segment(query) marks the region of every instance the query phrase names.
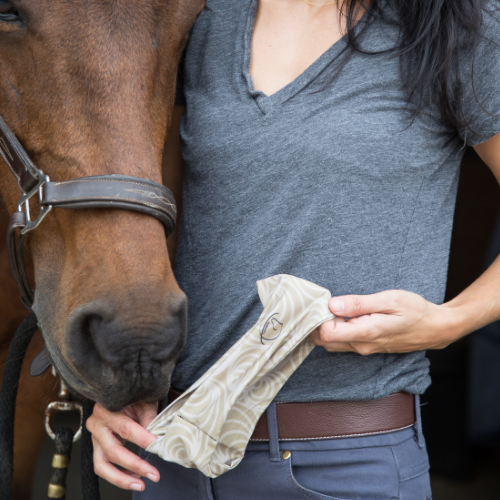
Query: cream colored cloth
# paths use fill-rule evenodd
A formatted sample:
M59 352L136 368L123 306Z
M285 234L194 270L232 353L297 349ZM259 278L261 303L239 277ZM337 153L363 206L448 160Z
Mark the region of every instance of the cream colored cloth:
M155 418L147 429L159 438L147 448L148 452L157 454L165 460L177 463L188 468L196 468L209 477L216 477L237 466L244 456L245 450L258 420L284 384L315 346L308 335L318 326L334 317L329 310L328 303L331 296L329 291L310 282L288 275L278 275L257 282L258 291L264 310L257 323L199 379L192 386Z

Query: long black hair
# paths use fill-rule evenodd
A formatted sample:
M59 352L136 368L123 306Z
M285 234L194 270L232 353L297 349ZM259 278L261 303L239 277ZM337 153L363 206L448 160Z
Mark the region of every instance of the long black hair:
M407 91L408 101L414 104L413 108L413 118L431 103L437 105L443 119L457 129L469 128L462 109L461 99L464 84L461 80L461 51L468 50L473 56L480 35L483 18L483 12L487 5L499 0L372 0L363 17L362 25L359 30L355 26L363 8L359 0L345 0L341 5L341 15L345 16L348 33L348 46L351 52L372 53L361 44L363 34L368 28L371 21L381 17L388 22L397 24L400 30L399 43L389 51L400 57L403 82Z

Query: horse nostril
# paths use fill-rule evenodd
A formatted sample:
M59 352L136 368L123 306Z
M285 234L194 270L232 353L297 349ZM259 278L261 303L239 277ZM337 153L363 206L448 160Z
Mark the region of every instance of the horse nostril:
M67 325L65 343L69 352L69 361L73 363L79 371L89 371L98 370L103 358L102 346L99 346L99 338L103 335L106 328L106 324L109 323L111 318L105 318L104 312L93 312L90 303L76 309L70 317Z
M65 365L65 378L76 390L86 397L98 401L109 409L119 409L139 401L152 401L162 399L168 390L172 370L185 342L187 331L187 300L184 294L180 293L154 302L146 302L143 297L133 303L133 307L100 300L89 302L76 308L69 317L64 338L57 344L66 361Z
M74 310L68 322L65 341L68 347L70 362L76 366L78 370L86 372L93 368L103 370L103 363L114 371L123 370L130 371L132 365L143 365L153 363L162 363L176 358L184 344L187 319L187 306L185 297L181 296L178 300L170 300L168 309L161 314L143 314L140 309L134 311L128 310L121 314L116 314L113 307L106 307L100 302L88 303Z
M85 315L83 315L79 323L79 333L82 338L82 342L90 345L93 341L94 336L99 330L100 325L103 321L103 317L99 314L93 313Z

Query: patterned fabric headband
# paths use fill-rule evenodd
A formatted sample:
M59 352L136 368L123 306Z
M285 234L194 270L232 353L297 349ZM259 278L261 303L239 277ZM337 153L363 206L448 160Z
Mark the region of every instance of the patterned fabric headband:
M258 291L264 310L257 323L200 378L185 392L156 417L147 429L159 438L147 448L148 452L155 453L165 460L177 463L188 468L196 468L209 477L216 477L237 466L243 457L247 446L258 420L284 384L305 359L315 346L308 335L318 326L334 317L329 310L328 303L331 296L329 291L310 282L288 275L279 275L257 282Z

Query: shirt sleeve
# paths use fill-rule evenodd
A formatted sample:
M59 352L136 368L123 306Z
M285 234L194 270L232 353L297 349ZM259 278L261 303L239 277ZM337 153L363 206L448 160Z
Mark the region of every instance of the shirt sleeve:
M473 146L481 143L500 133L500 3L496 0L487 2L483 12L483 23L480 35L474 54L469 54L462 62L462 79L463 89L461 101L463 114L468 126L458 132L467 145Z

